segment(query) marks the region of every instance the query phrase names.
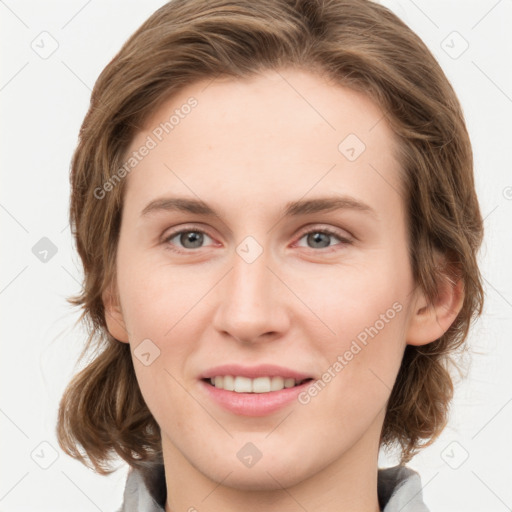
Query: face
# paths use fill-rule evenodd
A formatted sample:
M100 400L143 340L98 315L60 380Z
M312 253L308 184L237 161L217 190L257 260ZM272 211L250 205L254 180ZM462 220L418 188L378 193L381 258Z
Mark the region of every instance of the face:
M117 287L120 305L108 318L110 332L121 342L130 342L136 375L145 401L161 428L164 457L209 479L242 489L268 489L290 486L336 467L351 467L362 458L376 460L385 409L406 345L416 298L408 253L406 217L394 136L377 105L365 96L306 72L289 69L243 80L221 79L192 84L164 104L134 139L127 154L144 154L127 177L117 258ZM174 113L172 130L166 124Z

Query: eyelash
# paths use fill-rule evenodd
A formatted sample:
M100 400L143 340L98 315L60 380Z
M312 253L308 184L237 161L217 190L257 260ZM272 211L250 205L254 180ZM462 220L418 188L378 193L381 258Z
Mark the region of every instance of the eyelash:
M184 233L189 233L191 232L203 234L213 239L206 231L192 227L189 227L172 233L165 237L163 241L166 245L167 249L173 252L181 254L191 253L203 248L203 247L192 249L177 249L169 242L175 237ZM297 240L298 241L310 234L315 233L320 233L337 238L341 243L337 245L351 245L353 241L341 235L333 229L325 228L311 229L302 233ZM336 245L318 249L312 248L307 248L317 252L321 251L330 253L335 249Z

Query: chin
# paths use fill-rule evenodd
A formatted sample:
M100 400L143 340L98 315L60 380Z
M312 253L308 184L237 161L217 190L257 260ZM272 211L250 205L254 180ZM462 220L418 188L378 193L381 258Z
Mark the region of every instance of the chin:
M196 469L209 479L222 484L224 486L235 489L247 491L272 491L295 486L316 473L320 468L305 458L295 458L291 459L283 454L283 458L279 458L275 455L268 457L263 456L251 466L247 466L237 458L234 452L234 458L216 457L213 466L211 462L195 465Z
M227 467L225 472L221 474L216 467L214 475L207 475L215 481L220 482L226 487L245 491L273 491L291 487L299 483L307 477L307 474L302 477L295 472L290 474L290 467L286 468L276 468L275 465L265 464L264 466L261 460L258 465L262 464L258 469L256 467L248 468L235 466ZM232 473L226 477L229 472Z

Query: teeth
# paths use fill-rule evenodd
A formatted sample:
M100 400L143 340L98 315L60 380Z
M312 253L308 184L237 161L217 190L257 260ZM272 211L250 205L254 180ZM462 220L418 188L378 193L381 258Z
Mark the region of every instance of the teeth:
M242 376L237 376L234 380L234 391L239 393L246 392L252 392L252 381L250 378L240 377Z
M288 379L284 379L284 386L285 388L289 388L295 386L295 380L292 378L286 378Z
M216 386L216 387L220 387L226 390L233 391L235 390L235 381L234 377L230 376L226 376L222 377L219 377L224 380L221 382L220 386Z
M279 391L285 388L291 388L303 381L296 382L294 378L284 378L279 376L273 377L260 377L253 379L240 376L216 376L210 379L210 383L217 388L240 393L266 393L274 391Z

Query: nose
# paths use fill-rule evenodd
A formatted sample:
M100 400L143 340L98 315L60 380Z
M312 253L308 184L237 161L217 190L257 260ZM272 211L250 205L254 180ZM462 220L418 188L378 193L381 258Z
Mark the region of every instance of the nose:
M269 259L265 251L254 261L250 263L246 261L235 251L232 258L233 266L218 290L218 305L213 320L214 328L224 336L230 336L242 343L250 343L274 340L282 336L290 326L289 315L286 305L286 289L268 265Z

